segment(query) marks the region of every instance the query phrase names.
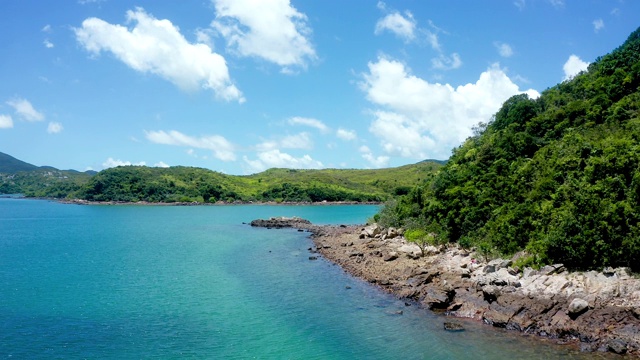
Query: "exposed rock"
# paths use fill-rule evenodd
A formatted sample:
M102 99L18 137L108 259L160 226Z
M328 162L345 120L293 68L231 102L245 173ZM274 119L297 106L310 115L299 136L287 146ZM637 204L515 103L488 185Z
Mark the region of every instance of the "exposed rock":
M465 330L463 326L459 322L449 321L445 321L443 325L444 325L444 329L445 331L454 332L460 332Z
M254 227L279 228L297 227L301 229L305 229L305 225L311 225L311 221L297 217L273 217L269 219L259 219L251 221L250 225Z
M623 341L619 339L613 339L608 342L607 345L608 350L614 353L619 354L625 354L627 351L627 344Z
M387 261L385 262L396 260L398 258L398 254L395 252L391 252L384 256L384 261Z
M579 298L574 298L571 302L568 307L568 315L573 319L575 319L583 313L588 310L589 306L589 304L586 300Z

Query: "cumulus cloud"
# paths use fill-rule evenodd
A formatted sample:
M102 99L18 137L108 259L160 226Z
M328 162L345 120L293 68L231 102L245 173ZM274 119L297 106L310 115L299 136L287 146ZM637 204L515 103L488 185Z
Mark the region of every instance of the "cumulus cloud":
M121 166L144 166L147 164L143 161L137 163L133 163L129 161L123 161L119 159L114 159L110 156L106 161L102 163L103 168L105 169L110 168Z
M52 44L48 39L45 39L43 42L44 46L47 48L53 48L54 46L53 42Z
M45 116L34 108L33 106L28 100L19 98L15 98L6 102L9 106L13 107L17 115L19 115L22 119L30 122L41 121L45 120Z
M386 167L388 163L390 158L387 156L374 156L370 149L366 146L364 145L359 148L359 150L363 158L369 162L373 167L377 168L381 168Z
M336 132L336 136L341 139L348 141L353 140L357 138L357 133L353 130L349 130L341 128L339 128Z
M238 88L231 82L226 61L221 55L214 53L208 45L202 43L190 44L175 26L168 20L159 20L148 14L141 8L136 8L135 11L126 11L127 23L135 23L132 28L111 24L97 18L89 18L83 21L82 27L74 29L77 41L90 53L97 56L103 51L112 53L115 57L136 71L155 74L185 90L194 91L201 88L212 90L218 98L228 101L237 101L241 103L245 100Z
M48 124L47 131L47 132L51 134L55 134L60 133L63 129L63 125L58 122L51 122Z
M327 133L330 132L330 128L325 124L321 121L313 118L297 117L293 117L288 120L289 125L301 125L310 127L315 128L319 130L323 133Z
M572 54L568 59L563 66L564 76L563 80L569 80L574 77L582 71L587 71L589 63L583 61L577 56Z
M601 19L597 19L592 22L592 23L594 27L594 32L598 33L599 31L605 27L604 21Z
M416 23L411 12L407 11L403 15L396 11L386 15L376 23L374 34L378 35L386 31L388 31L394 34L400 38L408 42L415 39Z
M315 50L309 39L311 30L307 24L307 16L299 12L291 5L289 0L212 0L215 7L216 17L211 26L215 29L226 39L228 49L243 57L256 57L280 65L284 73L291 73L296 68L306 68L308 62L317 59Z
M259 172L271 168L282 168L305 169L317 169L325 167L322 162L314 160L308 155L304 155L301 157L295 157L287 153L284 153L277 149L270 150L257 153L257 159L252 160L245 156L242 158L249 167L250 172Z
M232 161L236 160L235 149L234 145L223 137L218 135L213 135L198 137L189 136L174 130L168 132L162 131L151 131L145 132L145 135L148 140L154 143L168 145L180 146L210 150L217 159L224 161Z
M434 158L447 158L452 148L458 145L472 134L471 128L479 122L487 122L510 96L523 92L518 87L496 63L480 75L476 82L454 87L448 84L430 83L411 74L402 63L382 57L375 62L369 63L369 72L363 75L364 80L360 85L368 100L376 107L372 110L373 120L369 129L380 140L384 150L389 155L415 159ZM532 97L540 96L535 90L528 90L527 93Z
M162 161L159 162L155 164L154 163L154 167L167 168L171 167L170 166Z
M494 45L497 49L500 56L505 57L511 57L513 54L513 50L510 45L506 43L496 42L495 41Z
M14 128L13 127L13 120L11 116L7 115L0 115L0 129Z

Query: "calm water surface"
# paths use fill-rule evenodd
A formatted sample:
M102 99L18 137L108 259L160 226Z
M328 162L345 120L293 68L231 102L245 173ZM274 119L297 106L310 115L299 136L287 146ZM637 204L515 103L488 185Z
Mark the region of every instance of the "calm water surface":
M376 206L211 206L189 207L165 206L82 206L35 200L0 198L0 357L20 359L65 359L88 358L138 359L143 358L258 359L584 359L605 356L580 354L568 348L467 322L465 333L449 333L442 330L443 318L415 306L406 307L404 303L343 272L340 268L322 260L310 261L307 249L312 245L306 234L291 230L254 229L242 222L274 216L300 216L320 224L362 224L377 211Z

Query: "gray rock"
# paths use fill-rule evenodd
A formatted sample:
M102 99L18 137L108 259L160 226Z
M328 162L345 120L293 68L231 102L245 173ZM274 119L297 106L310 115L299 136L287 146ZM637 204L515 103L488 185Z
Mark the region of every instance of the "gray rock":
M460 323L451 321L447 321L443 323L444 327L444 330L451 332L460 332L465 330L463 326Z
M573 319L577 318L579 316L583 313L589 308L589 304L586 300L579 298L574 298L569 305L568 310L568 315Z
M627 351L627 344L623 341L619 339L611 339L607 344L607 349L612 352L618 354L625 354Z
M398 256L397 252L390 252L385 256L383 260L386 261L392 261L397 259L398 257Z
M483 270L483 273L492 273L496 271L496 266L493 264L489 264L485 266Z

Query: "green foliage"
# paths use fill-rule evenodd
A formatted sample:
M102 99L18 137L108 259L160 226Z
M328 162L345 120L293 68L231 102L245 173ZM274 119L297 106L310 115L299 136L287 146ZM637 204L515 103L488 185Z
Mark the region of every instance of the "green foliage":
M23 193L28 196L63 198L77 198L94 201L139 202L190 202L207 203L244 201L309 202L337 201L356 202L381 202L397 194L409 191L412 185L428 177L442 165L431 162L422 162L417 164L391 169L367 170L338 170L334 169L314 170L271 169L262 173L249 176L231 176L205 169L188 167L154 168L142 166L123 166L104 170L93 176L87 173L63 172L55 169L31 171L14 174L0 174L0 193Z
M544 92L540 98L533 100L524 95L517 95L507 100L489 124L480 124L474 131L474 135L454 151L447 164L429 181L421 183L382 212L396 223L438 223L449 241L457 242L466 247L474 247L487 259L498 254L509 255L525 250L528 255L519 261L523 264L538 266L554 262L560 262L573 269L591 269L606 266L627 266L640 271L640 137L640 29L631 35L624 45L590 65L589 70Z

